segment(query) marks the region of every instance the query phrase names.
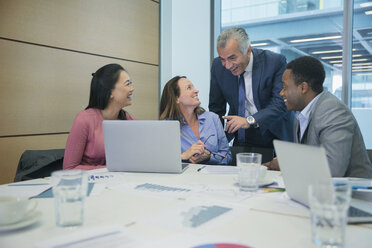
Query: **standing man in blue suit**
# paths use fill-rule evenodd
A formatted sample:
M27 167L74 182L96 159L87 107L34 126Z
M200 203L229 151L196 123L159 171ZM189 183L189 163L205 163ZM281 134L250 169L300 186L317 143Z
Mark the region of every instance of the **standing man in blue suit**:
M266 156L263 160L270 161L272 157L273 146L272 141L276 139L292 141L292 126L293 116L287 110L283 100L279 94L282 88L281 78L286 66L286 60L284 56L265 50L251 48L249 37L243 28L230 28L222 32L217 39L217 49L219 56L214 59L211 70L211 77L209 101L209 110L214 112L227 121L225 127L229 140L234 138L234 146L244 147L242 151L249 151L262 152L259 150L271 150L271 158ZM229 103L229 109L228 116L226 116L226 103Z

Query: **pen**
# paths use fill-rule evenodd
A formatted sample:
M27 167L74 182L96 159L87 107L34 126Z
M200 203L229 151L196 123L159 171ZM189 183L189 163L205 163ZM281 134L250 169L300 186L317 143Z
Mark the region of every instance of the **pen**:
M199 168L198 167L197 172L199 172L207 166L203 166Z

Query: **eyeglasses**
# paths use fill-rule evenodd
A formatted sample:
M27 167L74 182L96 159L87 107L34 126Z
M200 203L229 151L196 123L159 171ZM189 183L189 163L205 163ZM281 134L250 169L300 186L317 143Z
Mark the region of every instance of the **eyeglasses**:
M213 156L215 159L219 159L222 160L226 158L229 152L225 152L227 153L224 155L219 154L209 151ZM205 141L202 143L206 144L209 138L213 136L215 136L215 134L211 134L211 135L207 137Z
M203 142L205 145L210 137L215 136L215 134L211 134L211 135L207 137L205 141Z
M224 160L227 156L229 152L226 152L225 155L218 154L213 152L210 152L213 156L216 160L217 159Z

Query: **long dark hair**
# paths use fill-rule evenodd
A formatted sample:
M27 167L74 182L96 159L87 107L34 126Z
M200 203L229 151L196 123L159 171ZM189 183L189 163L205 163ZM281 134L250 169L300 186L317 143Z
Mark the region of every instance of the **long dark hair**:
M174 77L168 81L164 88L162 93L160 105L160 109L159 113L160 113L159 119L161 120L166 119L173 120L177 120L182 124L180 125L186 124L182 121L183 117L178 104L177 103L177 99L180 95L180 89L178 83L178 81L182 78L187 78L184 76L176 76ZM195 108L194 113L199 115L205 112L205 110L199 106Z
M109 102L112 90L113 90L118 80L121 71L126 71L121 65L117 64L108 64L98 69L95 73L92 73L93 79L92 77L90 91L89 103L86 109L92 108L96 108L102 110L106 108ZM120 110L118 115L118 119L122 120L126 120L126 114L124 110Z

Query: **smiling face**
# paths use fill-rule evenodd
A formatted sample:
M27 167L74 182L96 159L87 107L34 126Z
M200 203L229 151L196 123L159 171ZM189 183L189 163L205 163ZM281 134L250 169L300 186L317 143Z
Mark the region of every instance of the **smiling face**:
M288 69L283 73L282 80L283 84L283 88L280 93L280 94L283 99L288 110L301 111L307 106L305 99L301 91L302 90L302 86L303 82L299 85L296 84L293 76L290 69Z
M223 66L227 69L231 71L233 75L237 76L241 74L246 68L249 62L251 53L251 47L249 46L247 53L248 54L243 54L239 51L238 46L238 41L235 39L228 39L224 48L217 48L217 50Z
M122 108L128 106L132 104L132 96L134 89L134 88L131 81L129 76L125 71L121 71L117 83L116 83L114 88L111 93L111 100L118 103L121 107Z
M200 105L201 103L198 97L198 90L194 88L193 84L186 78L180 78L178 82L178 86L180 90L180 94L177 100L178 105L179 104L181 111L186 108L190 108L194 109Z

